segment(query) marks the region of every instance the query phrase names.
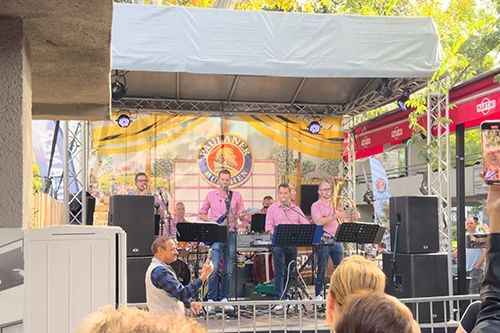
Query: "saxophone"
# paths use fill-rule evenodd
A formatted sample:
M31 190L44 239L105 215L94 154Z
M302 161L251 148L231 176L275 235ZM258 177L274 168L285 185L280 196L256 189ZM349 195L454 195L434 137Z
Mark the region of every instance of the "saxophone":
M356 222L358 217L356 206L352 199L344 196L342 196L342 191L345 184L351 180L346 178L332 177L333 190L332 191L332 199L334 207L336 211L343 211L347 213L348 217L345 219L338 219L339 224L346 222Z

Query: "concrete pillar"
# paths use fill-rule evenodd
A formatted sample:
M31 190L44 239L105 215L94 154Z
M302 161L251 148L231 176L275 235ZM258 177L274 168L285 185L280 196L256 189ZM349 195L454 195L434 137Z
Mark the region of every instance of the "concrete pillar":
M13 227L29 227L33 219L32 174L31 111L32 102L31 79L31 71L29 59L29 49L23 33L23 23L19 18L0 16L0 228Z
M426 163L419 156L420 153L423 148L427 143L427 141L426 140L422 140L415 143L416 144L409 145L408 150L408 164L409 166L413 166L422 164Z

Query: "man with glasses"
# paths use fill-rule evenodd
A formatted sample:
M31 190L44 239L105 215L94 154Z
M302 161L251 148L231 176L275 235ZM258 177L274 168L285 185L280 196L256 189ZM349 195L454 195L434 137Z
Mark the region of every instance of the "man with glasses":
M315 224L324 226L324 231L323 238L333 238L336 233L338 227L338 223L337 219L342 219L347 218L347 213L340 211L336 211L331 196L332 188L328 182L322 182L318 188L319 200L313 203L311 207L311 215ZM324 285L325 273L329 257L331 257L336 268L338 266L344 257L344 249L342 243L334 242L333 244L320 247L316 253L317 263L318 268L315 289L316 300L323 300L321 293Z
M159 204L159 214L165 219L167 218L166 213L166 208L163 202L157 193L153 193L151 189L149 184L149 180L147 176L144 172L139 172L135 175L135 179L136 191L131 194L138 195L153 195L154 197L155 204ZM164 228L163 236L168 234L168 228ZM171 237L175 238L175 234L170 236L173 236Z

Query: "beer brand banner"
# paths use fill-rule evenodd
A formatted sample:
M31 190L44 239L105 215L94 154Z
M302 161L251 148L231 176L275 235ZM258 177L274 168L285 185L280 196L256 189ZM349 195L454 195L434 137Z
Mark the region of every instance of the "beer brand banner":
M127 128L120 128L115 121L92 122L92 136L93 148L90 164L90 192L99 199L97 209L103 213L95 218L106 221L109 196L116 194L130 194L135 191L134 176L137 172L144 172L149 176L152 189L159 185L172 203L182 201L185 205L187 219L196 220L198 211L207 193L217 185L217 177L220 170L226 169L231 172L231 187L241 193L246 207L260 208L264 196L270 195L275 198L277 185L283 182L289 182L294 189L292 195L300 191L300 184L319 182L318 174L333 176L338 174L338 167L343 151L343 135L341 131L342 117L327 117L320 120L322 127L319 134L311 134L308 129L310 119L294 116L252 115L208 116L193 114L182 114L178 115L140 112L131 114L132 124ZM119 115L113 114L113 120ZM168 208L173 212L172 204Z
M386 229L386 233L383 238L388 248L390 245L389 236L390 238L389 229L389 207L390 191L388 178L384 167L376 158L369 158L370 168L371 168L372 180L373 193L375 201L374 202L375 221L374 222L385 227Z

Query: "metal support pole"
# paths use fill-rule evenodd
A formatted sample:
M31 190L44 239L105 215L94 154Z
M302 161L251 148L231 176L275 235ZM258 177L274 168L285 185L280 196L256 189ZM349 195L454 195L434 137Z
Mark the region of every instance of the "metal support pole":
M82 206L82 210L81 219L82 225L87 225L87 202L86 193L88 186L88 177L87 173L88 161L88 122L84 121L81 121L80 141L82 145L82 148L80 152L80 156L81 169L82 171L80 175L81 191L81 196L82 200L81 204Z
M465 227L466 212L465 211L465 172L464 149L465 142L464 139L464 124L458 124L456 127L456 167L457 209L457 226L458 270L458 294L468 294L466 276L466 260Z
M63 201L65 209L65 223L68 224L70 216L69 215L69 176L68 169L69 159L68 142L69 138L68 121L62 121L63 137L63 194Z

